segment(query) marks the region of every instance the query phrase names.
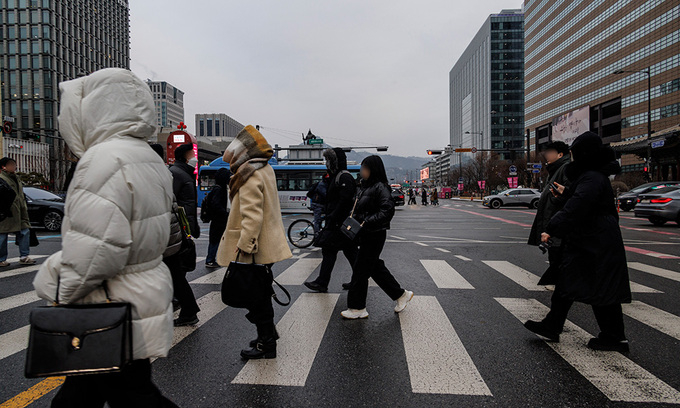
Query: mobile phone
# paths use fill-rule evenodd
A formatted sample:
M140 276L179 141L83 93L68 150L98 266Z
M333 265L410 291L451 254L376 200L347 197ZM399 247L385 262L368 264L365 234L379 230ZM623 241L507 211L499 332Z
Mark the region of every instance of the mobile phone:
M555 193L560 194L558 189L554 182L553 182L549 184L549 188Z

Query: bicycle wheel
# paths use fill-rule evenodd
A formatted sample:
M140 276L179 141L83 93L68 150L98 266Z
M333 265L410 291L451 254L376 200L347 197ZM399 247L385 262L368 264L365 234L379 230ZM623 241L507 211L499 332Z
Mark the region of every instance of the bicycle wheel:
M313 242L315 237L315 233L312 222L305 219L300 219L295 221L289 226L288 231L288 238L291 243L295 246L299 248L306 248L310 246Z

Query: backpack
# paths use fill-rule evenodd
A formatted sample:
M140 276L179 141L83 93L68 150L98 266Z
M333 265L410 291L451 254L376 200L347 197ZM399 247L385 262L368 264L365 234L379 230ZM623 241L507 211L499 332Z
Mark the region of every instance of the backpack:
M201 221L207 223L211 221L212 221L212 217L210 213L210 204L213 197L213 195L214 187L206 196L203 200L201 204L201 210L200 217Z

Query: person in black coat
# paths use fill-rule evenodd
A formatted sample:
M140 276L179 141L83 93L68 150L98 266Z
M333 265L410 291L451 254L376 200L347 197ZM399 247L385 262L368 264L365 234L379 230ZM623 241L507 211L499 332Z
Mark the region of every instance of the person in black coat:
M216 261L216 256L220 241L226 228L229 214L227 207L228 201L228 185L231 174L229 170L225 168L221 168L216 172L215 179L215 185L209 194L206 198L210 198L208 202L204 199L203 205L207 205L210 216L209 242L206 260L206 267L211 268L220 268Z
M337 254L341 249L351 266L355 262L357 254L357 247L340 232L340 227L352 210L356 188L355 180L347 170L347 159L344 151L339 148L325 149L323 153L325 158L330 180L326 194L325 215L325 226L319 234L319 238L315 245L321 246L323 259L321 264L319 276L314 280L303 283L306 287L315 292L327 292L333 268L337 259ZM343 288L347 289L350 284L343 284Z
M542 235L542 242L547 242L552 237L562 238L564 247L563 257L554 294L551 301L551 310L541 322L529 321L524 324L529 330L557 342L569 310L574 301L591 304L600 329L599 336L587 342L591 349L627 352L629 347L625 336L621 304L631 302L631 293L625 252L614 195L608 176L620 172L620 167L611 148L603 146L599 135L587 131L578 137L571 146L572 163L566 166L566 174L572 185L565 191L564 186L557 184L556 194L565 194L567 199L563 208L553 216Z
M200 228L198 223L197 208L196 175L195 176L196 164L196 160L193 148L193 144L187 143L177 147L175 151L175 162L170 168L173 178L173 190L178 206L183 207L189 222L192 237L196 238L200 238Z
M380 258L386 239L391 220L395 212L395 208L383 163L379 156L375 155L363 159L361 167L361 188L358 194L353 216L362 225L359 248L349 289L348 298L348 309L340 313L343 318L350 319L362 319L368 317L366 305L369 278L373 278L375 282L392 300L396 301L395 312L401 313L414 296L413 292L403 289L393 276Z
M547 224L550 220L564 205L568 194L553 195L551 187L551 183L557 183L568 188L570 183L566 175L566 167L571 160L569 153L569 147L566 143L558 141L547 144L543 151L543 155L547 163L547 169L549 176L545 187L540 196L537 210L527 244L537 246L541 244L541 234L546 231ZM562 249L561 240L553 236L552 245L548 248L549 260L549 266L539 282L539 285L554 285L557 280L557 275L562 258Z
M423 205L425 205L426 206L428 202L427 199L427 192L425 188L426 187L423 187L421 193L422 206Z

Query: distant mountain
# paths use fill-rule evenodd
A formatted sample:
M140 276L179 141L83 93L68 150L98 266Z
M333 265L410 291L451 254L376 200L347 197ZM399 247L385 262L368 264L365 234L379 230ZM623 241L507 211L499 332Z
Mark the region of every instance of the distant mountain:
M400 183L407 179L417 180L419 177L421 166L431 160L425 157L424 158L412 156L406 157L387 154L382 154L378 153L381 157L385 165L387 176L391 183ZM357 151L353 151L347 154L348 161L353 161L359 164L366 157L376 153Z

